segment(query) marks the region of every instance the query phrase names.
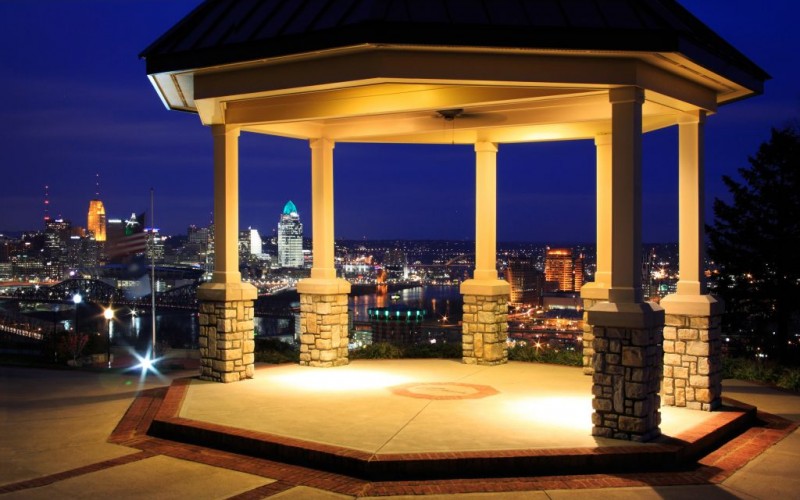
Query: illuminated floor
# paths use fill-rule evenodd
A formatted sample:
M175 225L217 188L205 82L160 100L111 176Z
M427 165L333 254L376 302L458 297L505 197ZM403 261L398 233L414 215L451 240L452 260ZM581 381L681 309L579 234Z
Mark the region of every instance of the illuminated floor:
M358 360L345 367L324 369L287 365L258 369L253 380L232 384L222 384L193 380L186 394L179 417L379 454L553 448L630 446L631 442L591 437L591 379L578 368L527 363L510 363L502 366L484 367L443 360ZM672 408L662 408L662 433L674 436L712 417L711 413Z
M289 365L257 368L255 379L229 385L190 379L175 380L166 393L147 432L152 436L374 480L542 475L564 472L581 473L658 470L693 467L695 458L706 454L746 428L755 419L755 410L730 408L712 413L662 407L662 438L645 444L591 437L591 380L579 368L516 362L494 367L473 366L446 360L358 360L345 367L325 369Z

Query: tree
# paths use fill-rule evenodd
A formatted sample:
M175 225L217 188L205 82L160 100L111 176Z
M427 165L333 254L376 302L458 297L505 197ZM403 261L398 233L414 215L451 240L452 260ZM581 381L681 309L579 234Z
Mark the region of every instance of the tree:
M707 228L710 242L709 254L721 270L718 292L726 302L726 332L750 333L755 341L773 357L787 361L798 353L797 340L793 334L800 308L800 177L800 134L796 126L788 126L780 130L773 129L770 140L762 144L755 156L749 158L750 167L737 170L743 183L724 175L723 180L732 195L731 204L717 198L714 203L715 224Z

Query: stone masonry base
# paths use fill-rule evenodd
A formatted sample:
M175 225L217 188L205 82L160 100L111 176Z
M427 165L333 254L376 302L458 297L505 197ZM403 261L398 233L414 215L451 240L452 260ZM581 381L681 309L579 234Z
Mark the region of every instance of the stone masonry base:
M463 320L462 326L463 362L467 364L494 365L506 363L508 356L507 342L508 318L508 307L509 295L479 295L463 294L464 303Z
M702 315L673 313L681 307L673 308L668 303L664 305L666 312L664 335L664 375L662 383L663 405L685 407L698 410L711 411L720 406L722 393L721 326L722 307L708 308L709 314Z
M593 327L588 320L588 310L598 303L601 302L608 302L593 299L583 298L582 300L584 309L583 316L582 350L583 366L583 373L586 375L591 375L593 374L594 334Z
M319 294L301 293L301 330L300 365L318 367L329 367L345 365L349 363L348 343L348 293L330 294Z
M201 299L199 319L200 331L199 341L201 356L200 379L216 381L227 383L252 378L254 371L254 326L253 321L254 311L253 300L211 301Z
M660 435L660 404L659 391L662 373L662 348L663 310L650 304L599 304L590 311L589 316L594 325L593 386L593 427L592 434L596 436L635 441L648 441ZM618 306L620 311L612 312Z

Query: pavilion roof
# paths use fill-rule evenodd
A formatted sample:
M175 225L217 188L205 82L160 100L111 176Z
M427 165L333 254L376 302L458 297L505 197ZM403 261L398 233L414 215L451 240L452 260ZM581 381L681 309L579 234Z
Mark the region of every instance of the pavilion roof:
M148 74L203 68L367 44L520 49L678 53L715 72L741 81L743 74L749 80L762 82L770 76L674 0L207 0L141 53L146 60Z

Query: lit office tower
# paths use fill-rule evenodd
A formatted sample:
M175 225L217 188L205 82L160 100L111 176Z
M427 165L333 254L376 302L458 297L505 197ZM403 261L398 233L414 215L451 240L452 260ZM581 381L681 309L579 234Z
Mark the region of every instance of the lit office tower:
M505 277L511 286L510 303L515 306L524 305L539 305L541 295L542 297L544 277L541 272L536 268L534 260L529 258L515 258L509 260L508 266L505 271Z
M566 291L574 291L574 286L572 249L556 248L558 249L548 249L546 254L545 263L545 277L547 284L551 290Z
M576 291L580 291L584 283L584 254L580 254L574 259L574 263L573 276L574 276L573 283L574 283L573 290Z
M281 267L292 268L298 268L303 266L302 240L303 236L303 227L296 208L292 201L288 201L285 205L278 224L278 259Z
M106 215L103 203L100 199L90 200L87 219L87 229L94 234L95 241L100 242L106 241Z

